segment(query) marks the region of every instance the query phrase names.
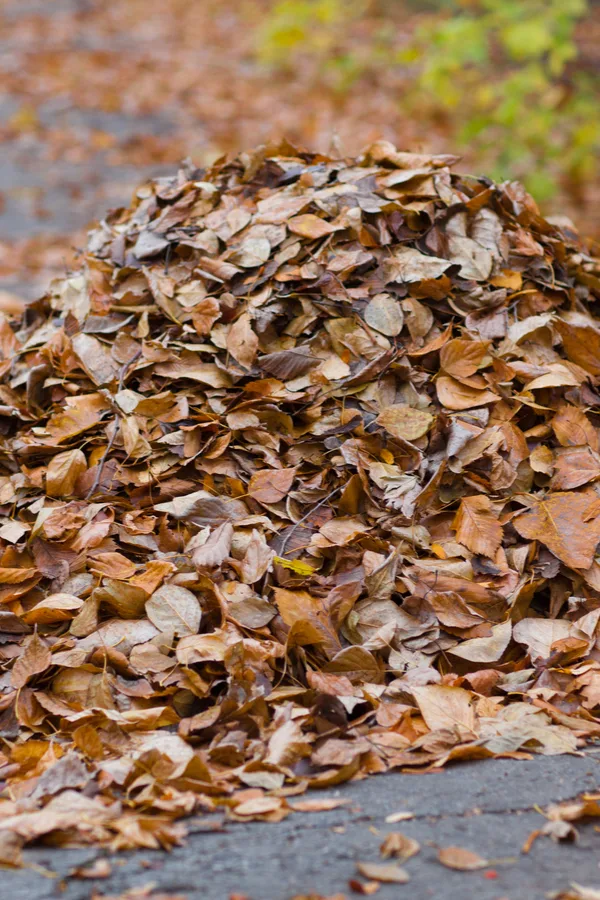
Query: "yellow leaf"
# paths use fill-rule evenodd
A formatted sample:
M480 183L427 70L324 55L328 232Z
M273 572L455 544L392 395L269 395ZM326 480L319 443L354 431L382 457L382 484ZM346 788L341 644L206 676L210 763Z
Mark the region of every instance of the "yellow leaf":
M311 574L315 571L315 568L306 563L298 560L289 560L276 556L273 558L273 562L297 574L307 576Z

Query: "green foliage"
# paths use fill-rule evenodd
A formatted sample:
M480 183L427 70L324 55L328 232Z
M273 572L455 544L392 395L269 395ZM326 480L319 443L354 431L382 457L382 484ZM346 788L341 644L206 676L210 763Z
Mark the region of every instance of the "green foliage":
M367 3L360 0L277 0L263 24L258 28L257 39L258 57L264 64L283 67L288 65L297 51L302 51L327 58L331 54L330 61L338 65L341 61L335 50L336 37L340 30L344 30L346 23L366 12Z
M401 66L409 70L410 84L398 99L405 113L418 119L424 130L443 121L447 134L447 149L463 148L498 179L520 177L541 200L551 197L562 179L581 180L591 175L600 145L600 122L597 115L598 74L579 67L574 31L588 10L587 0L445 0L404 5L390 0L278 0L256 35L259 59L270 66L293 68L299 54L314 58L329 83L339 90L348 90L359 76L390 66ZM353 32L366 18L380 25L366 30L367 40L352 39ZM407 46L398 51L398 35L406 35L412 16L419 22Z
M577 48L574 38L575 27L588 8L585 0L479 0L468 5L455 5L452 14L432 17L416 31L411 47L400 55L400 60L418 66L415 89L407 100L412 111L445 112L451 119L458 145L471 149L492 166L495 177L520 177L543 201L554 193L560 176L581 179L589 173L600 144L600 125L595 114L597 78L573 68L575 73L569 76L567 67L577 61Z

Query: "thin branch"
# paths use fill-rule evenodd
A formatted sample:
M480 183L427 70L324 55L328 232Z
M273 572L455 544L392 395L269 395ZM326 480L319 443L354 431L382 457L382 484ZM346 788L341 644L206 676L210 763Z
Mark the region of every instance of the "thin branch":
M278 555L282 557L285 555L287 544L292 535L296 530L301 525L314 513L322 506L340 491L341 491L344 485L340 485L333 490L324 498L315 505L300 519L293 525L283 540L280 553Z

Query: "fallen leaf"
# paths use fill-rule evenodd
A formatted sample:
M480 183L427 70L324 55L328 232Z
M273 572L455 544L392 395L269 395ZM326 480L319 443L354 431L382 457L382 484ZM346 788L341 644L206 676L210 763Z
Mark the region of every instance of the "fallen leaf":
M476 853L464 848L453 846L439 849L437 856L438 861L448 868L463 871L471 871L487 867L488 861Z
M593 561L595 548L600 540L600 511L589 521L586 517L590 511L594 512L593 505L595 495L584 492L562 492L550 493L542 499L536 499L528 511L513 519L513 524L520 535L531 540L538 540L568 566L585 569L589 568Z
M392 436L406 440L413 441L424 436L430 429L434 421L434 416L425 411L407 406L393 405L387 408L378 416L376 421Z
M356 866L358 873L364 877L373 880L386 883L390 883L405 884L410 880L410 876L407 871L398 865L389 863L378 863L358 862Z
M475 553L488 557L493 558L502 541L503 532L502 527L493 512L491 502L487 496L482 495L462 498L460 507L453 521L453 527L456 531L457 540Z
M162 632L171 632L180 635L196 634L199 630L201 618L201 608L198 599L191 591L175 585L165 584L152 594L145 604L146 613L150 621Z

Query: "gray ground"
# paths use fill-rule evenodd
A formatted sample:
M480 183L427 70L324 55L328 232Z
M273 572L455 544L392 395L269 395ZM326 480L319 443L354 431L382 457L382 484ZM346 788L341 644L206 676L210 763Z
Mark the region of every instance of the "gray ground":
M227 900L231 894L244 894L251 900L287 900L297 894L351 892L347 881L356 876L356 861L378 861L378 849L387 831L399 831L421 841L421 853L405 864L412 878L408 885L383 885L376 898L396 898L458 900L472 896L480 900L538 900L575 882L600 888L600 838L591 822L582 827L578 843L558 845L543 837L526 856L519 851L528 835L545 822L535 808L599 789L600 756L592 752L585 757L538 757L529 762L488 761L463 765L429 776L391 774L311 796L340 796L352 802L327 813L295 813L279 824L253 823L246 825L228 822L216 816L194 822L188 843L170 854L143 852L123 854L112 860L112 875L99 881L65 880L73 868L88 865L104 853L89 849L63 851L43 847L26 851L28 869L3 871L0 898L15 900L87 900L94 891L114 895L155 881L158 890L183 894L191 900ZM6 204L0 214L0 240L10 240L47 231L61 232L81 227L107 207L128 202L131 188L142 176L126 168L108 169L100 158L82 165L50 160L33 139L0 145L0 190ZM168 129L168 121L158 117L146 122L127 116L84 113L66 107L58 100L42 109L42 118L54 123L76 124L84 141L87 128L99 127L119 135ZM488 868L466 873L446 870L436 861L436 848L452 845L470 848L491 861ZM5 5L5 14L59 7L59 0L47 5L36 0ZM16 280L8 287L23 296L35 297L42 285ZM13 114L17 100L0 93L0 125ZM385 823L385 816L400 810L413 811L414 819L394 825ZM41 222L35 208L40 190L50 216ZM0 64L10 66L10 49L3 45L0 33ZM39 866L57 873L55 877L40 874ZM74 200L73 188L83 188Z
M395 898L457 900L473 896L480 900L540 900L574 882L591 887L600 887L600 838L591 822L581 827L578 842L558 845L546 837L538 839L528 856L520 853L527 836L545 821L535 809L599 787L600 757L593 752L585 757L539 757L523 762L495 760L452 767L438 774L426 776L391 774L308 795L312 798L339 795L351 801L348 806L321 813L294 813L280 823L232 823L215 816L193 821L188 843L169 854L143 851L111 857L112 875L99 881L65 879L73 868L89 864L106 853L89 849L62 851L41 847L26 852L27 861L55 871L54 879L30 869L3 872L0 896L18 900L87 900L96 888L98 892L113 895L154 881L157 890L183 894L191 900L228 900L231 894L244 894L251 900L288 900L296 894L352 894L347 881L356 877L356 861L380 861L379 847L388 831L399 831L421 842L421 852L404 864L412 879L405 885L383 885L377 895L378 900ZM460 846L475 851L489 861L489 867L471 872L450 871L436 862L437 847ZM401 810L414 812L413 820L386 825L385 817Z

